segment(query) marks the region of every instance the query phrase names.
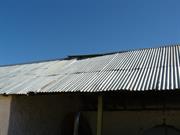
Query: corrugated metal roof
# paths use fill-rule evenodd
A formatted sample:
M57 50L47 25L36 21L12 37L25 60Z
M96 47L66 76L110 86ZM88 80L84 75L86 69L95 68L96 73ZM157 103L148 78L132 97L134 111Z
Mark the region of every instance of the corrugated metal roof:
M0 67L0 94L26 94L30 92L93 92L108 91L129 90L133 91L156 90L171 90L180 89L180 46L169 46L165 47L144 49L106 55L90 58L79 60L75 59L67 60L57 60L45 62L36 63L10 66Z

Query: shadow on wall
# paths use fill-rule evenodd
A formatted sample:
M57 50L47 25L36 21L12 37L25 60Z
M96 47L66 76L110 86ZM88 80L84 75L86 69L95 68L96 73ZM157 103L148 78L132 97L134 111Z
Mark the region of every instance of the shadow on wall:
M67 114L72 113L79 111L80 106L80 102L79 98L74 96L48 95L35 95L33 96L13 96L12 98L10 112L8 135L61 135L62 123L64 119L64 118Z
M85 117L84 117L82 113L71 113L67 114L64 118L62 124L63 122L61 133L61 135L92 135L92 133L89 123Z

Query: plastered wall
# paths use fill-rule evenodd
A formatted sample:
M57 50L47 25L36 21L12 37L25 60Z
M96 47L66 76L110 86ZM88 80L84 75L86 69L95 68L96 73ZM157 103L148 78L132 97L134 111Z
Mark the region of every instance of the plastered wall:
M61 132L62 122L65 116L69 113L78 111L79 107L79 99L75 97L71 96L67 96L63 95L63 96L59 95L47 96L38 96L34 95L36 96L13 96L12 99L10 116L10 120L8 132L8 135L61 135Z
M54 95L36 95L34 96L0 96L0 135L61 135L62 126L64 118L67 114L72 112L76 112L80 110L81 102L78 96ZM164 119L167 125L171 125L179 129L180 129L180 111L119 111L105 111L103 114L103 135L142 135L142 133L148 129L153 127L157 125L163 124ZM84 116L89 123L92 130L93 135L96 135L96 119L97 111L83 111Z
M9 120L10 108L11 100L11 96L0 96L0 135L7 135L8 131Z
M154 126L163 124L164 119L166 121L165 123L169 125L171 125L179 129L180 129L180 111L165 111L167 112L159 111L115 111L111 112L104 112L103 117L103 135L142 135L144 131ZM88 120L91 126L92 132L93 130L93 135L96 135L96 112L84 112L84 114Z

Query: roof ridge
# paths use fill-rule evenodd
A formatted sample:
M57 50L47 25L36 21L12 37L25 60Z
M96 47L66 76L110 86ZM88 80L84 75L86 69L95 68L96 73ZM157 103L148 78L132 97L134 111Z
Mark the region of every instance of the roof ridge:
M0 65L0 67L6 67L11 66L22 65L29 64L40 63L54 61L70 60L75 59L79 60L84 59L96 57L102 56L115 54L118 53L123 53L135 51L138 51L150 49L154 49L170 47L180 46L180 44L173 44L169 45L165 45L157 47L153 47L141 48L128 49L126 50L118 51L103 53L92 54L78 55L70 55L64 58L58 58L43 60L38 60L26 62L11 64Z

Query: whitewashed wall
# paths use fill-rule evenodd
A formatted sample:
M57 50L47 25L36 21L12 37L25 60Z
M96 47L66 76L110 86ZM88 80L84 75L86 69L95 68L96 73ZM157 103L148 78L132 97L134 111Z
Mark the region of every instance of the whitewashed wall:
M0 96L0 135L7 135L8 133L9 119L10 110L11 100L11 96Z

